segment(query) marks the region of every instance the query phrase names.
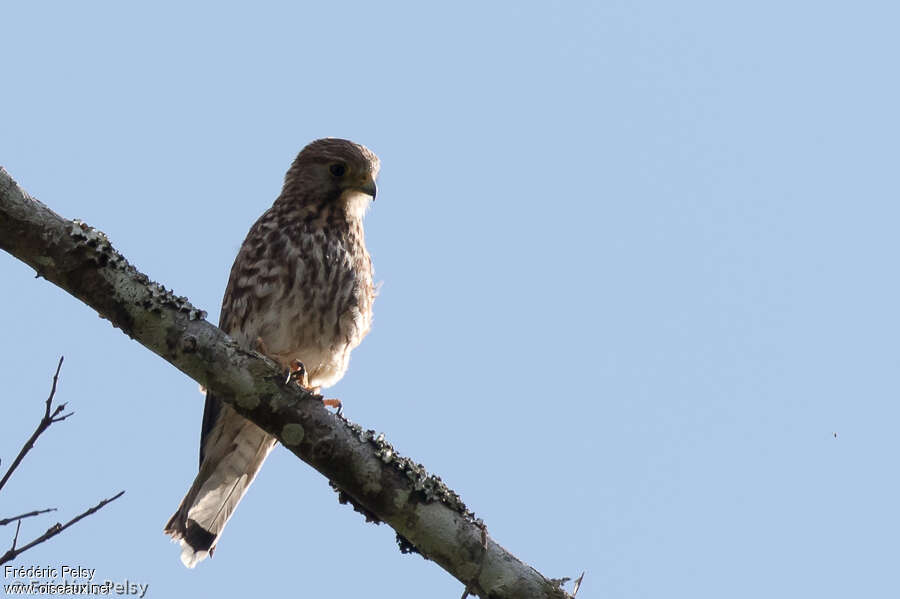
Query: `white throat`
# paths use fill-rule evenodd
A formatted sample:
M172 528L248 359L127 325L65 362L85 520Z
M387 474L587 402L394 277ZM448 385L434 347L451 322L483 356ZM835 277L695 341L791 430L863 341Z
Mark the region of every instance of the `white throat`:
M352 218L362 219L372 202L372 196L356 190L347 190L341 194L341 201L346 207L347 215Z

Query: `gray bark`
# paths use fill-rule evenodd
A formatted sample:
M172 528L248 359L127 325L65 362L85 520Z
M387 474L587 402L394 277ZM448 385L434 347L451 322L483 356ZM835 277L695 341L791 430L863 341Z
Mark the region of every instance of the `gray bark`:
M442 567L465 585L471 595L493 598L566 598L560 580L550 580L493 541L486 530L451 489L412 460L399 456L383 438L329 412L317 397L295 385L285 385L285 375L275 363L259 354L238 347L225 333L205 320L206 313L142 274L112 247L106 235L82 222L66 220L29 195L0 166L0 247L36 270L37 274L94 308L100 316L235 407L238 412L278 438L284 446L331 481L345 499L370 520L384 521L397 531L402 550L415 551Z

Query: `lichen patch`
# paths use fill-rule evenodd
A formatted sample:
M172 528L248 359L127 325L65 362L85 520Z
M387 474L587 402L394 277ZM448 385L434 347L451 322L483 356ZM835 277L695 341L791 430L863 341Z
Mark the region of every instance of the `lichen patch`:
M296 423L290 423L283 426L281 437L283 444L290 446L295 446L300 444L305 435L303 427Z

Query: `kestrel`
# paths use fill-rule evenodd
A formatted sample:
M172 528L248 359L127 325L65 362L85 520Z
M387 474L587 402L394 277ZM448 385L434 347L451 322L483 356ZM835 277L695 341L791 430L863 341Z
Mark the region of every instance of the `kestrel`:
M219 327L245 348L261 351L288 370L303 365L312 391L335 384L346 372L351 352L369 331L374 293L372 263L364 243L363 216L376 194L375 180L381 164L369 149L345 139L317 139L302 149L287 172L281 194L251 228L235 259L223 300ZM182 544L181 562L190 568L213 553L225 526L277 440L237 413L208 392L201 429L199 474L164 530Z

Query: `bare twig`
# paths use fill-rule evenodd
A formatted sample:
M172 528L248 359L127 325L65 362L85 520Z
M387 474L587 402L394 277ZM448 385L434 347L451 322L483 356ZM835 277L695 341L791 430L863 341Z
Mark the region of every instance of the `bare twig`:
M47 531L32 541L21 547L17 548L16 545L21 520L19 520L15 537L11 549L9 550L0 557L0 564L6 563L14 559L20 554L37 545L59 534L82 519L100 510L106 505L122 496L125 491L121 491L112 497L102 500L96 505L86 510L69 521L64 524L57 523L49 528Z
M52 511L56 511L57 508L47 508L49 509L36 510L12 517L3 519L0 519L0 526L4 526L10 523L15 521L19 521L25 518L31 517Z
M16 546L21 525L21 520L17 522L17 526L13 541L11 547L10 552L14 552L16 550Z
M52 403L57 387L58 377L64 359L61 355L57 368L52 380L52 385L50 393L45 403L45 413L34 432L24 445L0 481L0 489L2 489L28 452L32 449L37 438L54 423L62 421L72 415L72 412L65 414L60 414L64 411L66 404L61 404L51 411Z
M51 508L32 511L8 518L0 519L0 525L6 525L12 522L17 522L16 531L10 549L0 557L0 564L9 562L25 551L59 534L64 530L89 515L94 513L112 501L120 497L125 492L123 491L112 497L103 500L95 506L88 509L64 524L56 523L40 536L23 546L17 547L21 523L23 519L54 511L57 508ZM59 375L64 359L61 355L54 375L50 392L45 404L45 412L34 432L24 445L0 481L0 490L5 485L26 455L33 447L39 436L53 424L64 420L71 416L72 412L63 414L66 404L61 404L54 408L53 401L57 388Z
M585 575L584 570L581 575L575 580L574 585L573 591L571 595L573 599L577 594Z

